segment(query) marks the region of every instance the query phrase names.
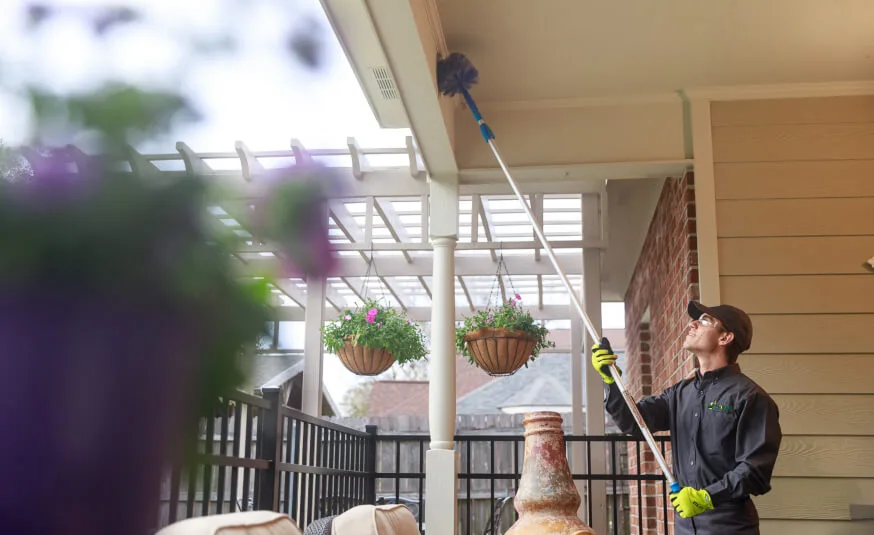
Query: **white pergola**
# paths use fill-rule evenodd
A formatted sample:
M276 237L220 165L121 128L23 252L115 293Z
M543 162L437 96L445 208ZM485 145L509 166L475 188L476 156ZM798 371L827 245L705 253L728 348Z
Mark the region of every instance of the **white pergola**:
M130 151L131 170L146 176L171 178L189 172L207 177L221 193L209 208L211 224L244 238L234 255L241 278L273 275L278 262L276 245L256 241L246 227L246 213L261 185L259 178L270 168L314 161L332 167L341 178L343 197L329 199L323 211L339 260L338 272L328 280L275 279L275 321L305 321L303 411L319 417L324 354L319 330L323 324L367 297L376 297L406 311L412 319L430 323L430 449L428 453L426 485L429 507L455 507L455 480L444 475L456 472L455 432L455 323L480 307L518 292L534 317L543 321L563 320L571 326L573 432L604 434L604 411L581 409L601 407L601 389L588 387L588 400L583 401L583 385L594 381L583 364L584 330L564 287L534 234L532 226L502 174L486 168L439 175L423 166L423 154L410 136L403 148L363 148L351 137L345 149L310 149L293 139L288 150L257 152L238 141L231 152L201 153L180 142L175 153L145 155ZM566 274L581 294L588 315L600 331L602 292L601 256L608 244L608 179L681 177L689 165L686 160L663 162L636 162L519 169L515 178ZM606 469L606 459L593 451L591 470ZM586 452L580 446L571 461L583 465ZM589 494L593 500L604 500L597 483ZM508 274L498 275L499 261L503 258ZM606 510L604 503L594 503L595 510Z

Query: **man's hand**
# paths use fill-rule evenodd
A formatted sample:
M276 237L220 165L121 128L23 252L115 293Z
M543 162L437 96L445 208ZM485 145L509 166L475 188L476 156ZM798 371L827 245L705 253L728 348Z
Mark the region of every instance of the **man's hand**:
M677 493L670 494L671 501L675 509L681 518L690 518L706 511L714 508L709 493L705 490L697 490L691 487L684 487Z
M599 372L605 384L612 384L615 382L610 372L610 366L615 364L617 357L612 351L609 342L606 338L602 338L601 342L592 346L592 366ZM621 369L617 368L621 375Z

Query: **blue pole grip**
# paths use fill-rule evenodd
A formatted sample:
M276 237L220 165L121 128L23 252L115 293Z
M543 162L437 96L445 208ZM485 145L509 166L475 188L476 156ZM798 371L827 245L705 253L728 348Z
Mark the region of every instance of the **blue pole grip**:
M479 126L481 134L486 142L492 139L495 139L495 135L487 124L486 124L473 99L466 88L462 87L461 90L463 96L467 104Z
M674 481L676 482L671 483L670 487L671 491L671 494L680 492L681 488L681 487L678 482Z

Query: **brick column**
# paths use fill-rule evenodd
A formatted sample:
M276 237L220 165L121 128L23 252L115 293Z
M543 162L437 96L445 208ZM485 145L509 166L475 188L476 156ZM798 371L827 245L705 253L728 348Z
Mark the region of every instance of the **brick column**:
M628 376L628 386L635 396L658 394L694 369L694 358L681 348L687 320L686 307L689 300L699 299L693 175L689 173L684 178L666 180L625 297ZM631 486L631 525L633 534L643 525L643 533L664 535L662 484L644 483L641 488L643 501L640 516L638 512L637 486ZM661 471L644 443L641 447L642 473L657 474ZM636 447L629 448L629 473L637 473ZM673 533L673 511L668 503L668 532ZM671 462L669 447L666 461Z

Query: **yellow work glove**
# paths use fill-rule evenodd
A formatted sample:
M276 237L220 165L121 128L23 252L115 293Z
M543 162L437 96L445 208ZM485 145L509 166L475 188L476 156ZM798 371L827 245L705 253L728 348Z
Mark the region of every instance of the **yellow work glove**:
M697 490L691 487L684 487L677 493L670 494L671 501L675 509L682 519L690 518L706 511L714 508L710 495L706 490Z
M610 372L610 366L616 363L617 356L613 353L607 338L602 338L601 342L592 346L592 366L599 372L605 384L614 384L614 379ZM619 371L621 376L621 370L617 367Z

